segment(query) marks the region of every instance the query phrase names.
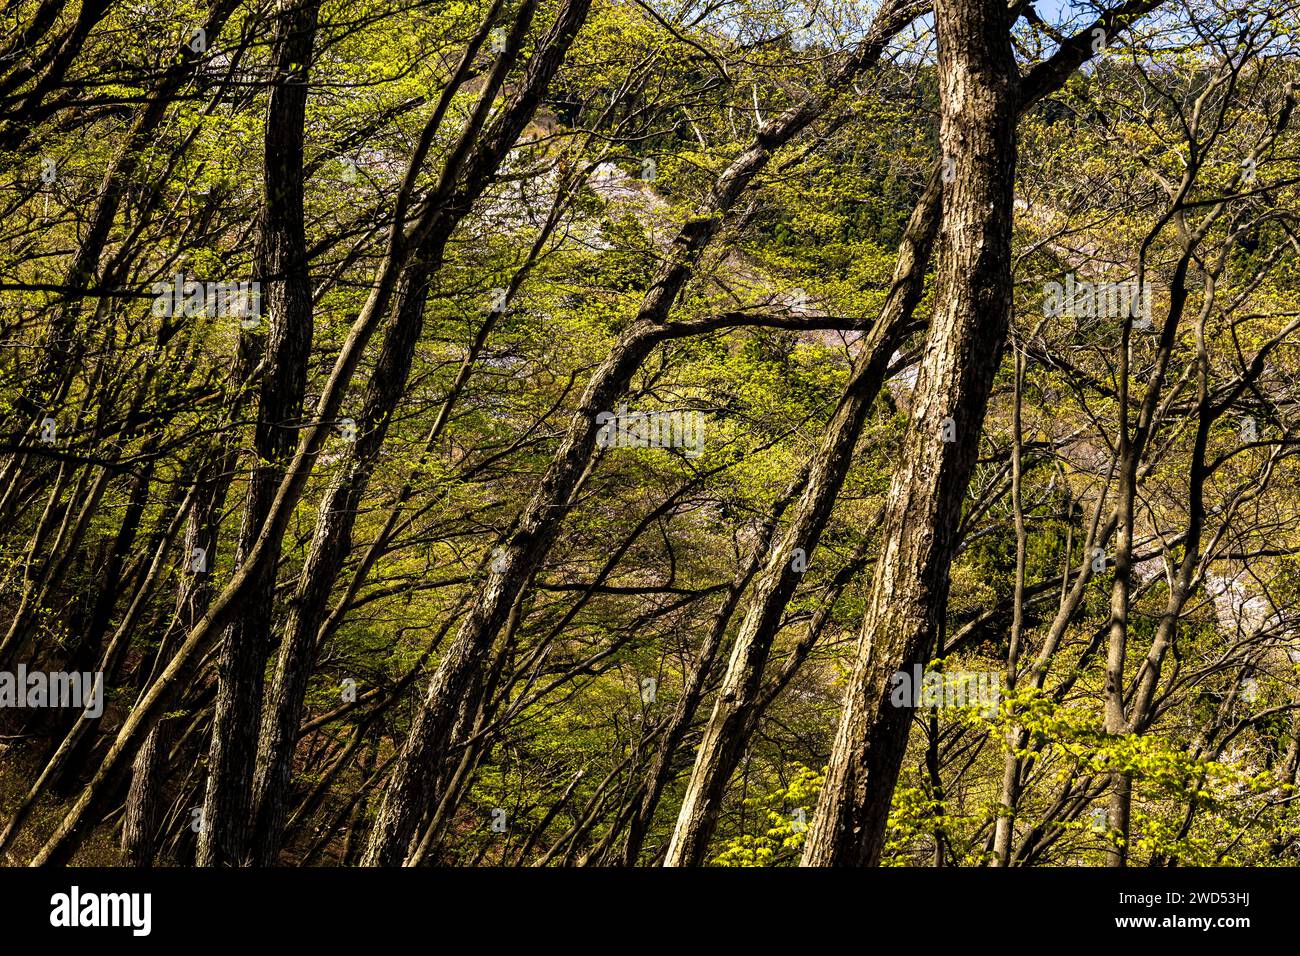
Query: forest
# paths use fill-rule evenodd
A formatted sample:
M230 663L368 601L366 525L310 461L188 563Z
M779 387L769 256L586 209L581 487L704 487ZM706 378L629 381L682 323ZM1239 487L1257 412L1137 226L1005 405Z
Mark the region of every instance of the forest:
M1243 0L4 0L0 21L0 863L13 867L1288 867L1300 862L1300 1Z

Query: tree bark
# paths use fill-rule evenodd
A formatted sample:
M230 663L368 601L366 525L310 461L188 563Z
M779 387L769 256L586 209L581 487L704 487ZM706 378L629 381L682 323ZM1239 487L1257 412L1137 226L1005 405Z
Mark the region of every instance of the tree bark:
M940 144L951 173L944 189L938 247L937 302L916 387L911 427L887 499L882 548L858 644L857 658L824 784L805 847L803 865L875 865L880 859L891 797L905 750L911 712L890 703L891 674L922 661L940 629L945 609L953 539L976 455L988 396L1001 359L1011 304L1010 259L1018 78L1010 42L1010 16L1001 0L936 0L941 107Z
M263 166L265 190L256 272L267 308L269 329L265 346L254 447L257 461L251 470L236 561L243 564L257 542L283 474L284 463L296 444L295 424L301 415L313 334L313 305L308 263L303 204L304 126L319 0L282 0L278 12L274 82L266 112ZM242 865L248 858L250 796L275 585L275 561L264 563L224 636L217 664L218 686L208 763L209 770L196 861L198 865Z

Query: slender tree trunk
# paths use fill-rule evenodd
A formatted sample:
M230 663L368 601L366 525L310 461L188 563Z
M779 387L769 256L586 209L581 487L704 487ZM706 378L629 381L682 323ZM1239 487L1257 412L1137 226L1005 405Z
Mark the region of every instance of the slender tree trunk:
M505 53L498 59L461 139L468 153L453 152L444 169L439 192L447 199L445 208L434 207L434 226L403 275L394 322L386 335L363 404L362 433L320 506L320 518L290 611L261 740L254 783L253 816L259 854L270 863L280 842L298 722L331 589L351 546L352 528L393 413L403 392L423 327L423 314L431 280L441 263L450 234L489 183L507 152L532 115L565 50L548 48L547 69L535 71L496 123L471 147L532 21L534 5L529 3L517 13ZM443 110L469 74L476 54L487 37L500 4L491 9L467 47L444 95ZM569 22L573 32L557 34L569 42L576 33L577 22ZM463 169L467 178L463 183L456 182Z
M188 630L205 613L212 591L208 573L194 573L190 558L198 548L210 561L216 552L217 537L220 529L219 510L228 484L222 476L215 476L210 480L197 483L186 521L184 544L181 550L183 571L177 595L174 623L164 636L152 662L141 663L140 687L147 687L153 675L166 661L178 631ZM172 720L164 717L147 734L133 762L126 801L121 845L126 862L131 866L148 867L153 865L162 839L159 829L164 805L162 792L167 759L172 737Z
M807 480L806 468L782 497L777 500L752 545L748 559L736 574L712 620L709 632L700 648L675 709L664 729L654 757L638 790L641 795L627 825L627 834L621 858L622 866L632 866L636 864L665 787L672 776L674 759L703 697L729 623L747 586L759 568L763 555L768 552L778 521L790 502Z
M319 398L314 417L303 426L293 458L278 488L255 546L200 620L192 627L164 668L124 720L92 778L31 862L33 866L65 861L75 849L89 817L105 802L118 774L199 658L236 614L240 602L255 586L267 563L275 563L293 511L301 497L368 343L392 304L402 272L413 252L440 230L464 215L475 197L453 181L443 183L429 195L418 192L418 178L438 127L437 115L427 123L411 157L396 198L385 254L376 267L370 291L347 335ZM531 116L585 16L589 0L575 0L564 7L547 43L532 57L528 77L545 77L546 83L527 82L506 111L488 128L484 139L491 146L465 174L470 182L483 182L492 175L523 129L514 122L519 115ZM471 134L482 128L490 102L452 151L457 170L469 149ZM408 227L408 215L418 200L426 210L414 227Z
M202 58L187 43L181 45L177 61L165 72L132 126L125 143L105 173L89 223L68 271L65 284L69 291L68 297L58 308L46 336L41 362L18 396L16 408L21 418L33 419L64 390L73 360L79 354L84 332L77 326L82 314L81 292L93 285L99 272L100 260L125 192L169 107ZM203 26L208 36L215 39L238 4L238 0L216 0ZM83 8L83 13L90 12L97 18L104 14L92 5Z
M1023 351L1017 347L1015 353L1012 428L1012 479L1011 498L1016 538L1016 557L1013 599L1013 614L1004 679L1004 692L1010 697L1016 688L1024 629L1024 605L1026 598L1027 533L1023 497L1023 430L1022 423L1024 376L1025 371ZM1014 809L1018 800L1020 764L1018 760L1006 759L993 843L994 864L999 867L1007 867L1010 857L1010 849L1014 833ZM1007 732L1008 758L1018 751L1020 728L1012 726Z

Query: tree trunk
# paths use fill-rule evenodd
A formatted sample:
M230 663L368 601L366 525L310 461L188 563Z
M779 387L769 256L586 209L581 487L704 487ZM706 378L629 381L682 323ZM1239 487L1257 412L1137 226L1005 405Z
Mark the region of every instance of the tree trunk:
M988 396L1001 359L1011 303L1010 257L1018 77L1011 49L1007 6L998 0L936 0L941 104L940 142L947 170L939 235L936 309L915 391L912 424L888 495L882 547L858 644L857 658L823 788L804 851L803 865L875 865L880 859L892 793L906 747L911 711L890 704L890 678L896 671L922 661L939 631L945 611L952 543L977 452Z
M281 480L284 464L296 444L295 424L301 415L312 339L312 293L308 268L303 201L303 174L305 114L319 0L282 0L277 24L275 78L266 114L264 168L265 188L256 276L262 284L269 322L254 443L257 461L251 473L236 561L242 564L255 546ZM198 865L241 865L247 861L251 788L274 594L276 561L265 561L224 636L218 661L218 686L208 766L209 770L197 856Z

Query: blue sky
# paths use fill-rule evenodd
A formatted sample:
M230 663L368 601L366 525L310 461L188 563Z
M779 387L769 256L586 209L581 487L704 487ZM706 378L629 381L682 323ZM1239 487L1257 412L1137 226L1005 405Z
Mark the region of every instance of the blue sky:
M1034 7L1039 16L1049 23L1058 24L1079 16L1080 12L1087 11L1095 16L1097 5L1076 0L1035 0Z

